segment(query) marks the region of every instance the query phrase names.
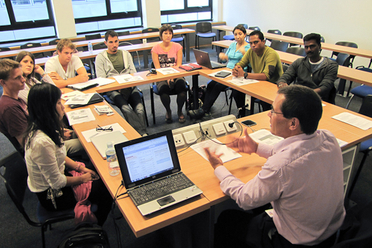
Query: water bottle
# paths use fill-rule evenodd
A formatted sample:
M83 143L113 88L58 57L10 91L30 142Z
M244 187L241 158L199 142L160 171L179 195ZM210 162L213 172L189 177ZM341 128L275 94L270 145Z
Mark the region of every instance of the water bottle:
M109 174L112 176L116 176L119 174L120 170L115 151L112 142L108 142L107 145L106 154L106 158L109 170Z
M88 49L89 53L93 53L93 47L91 42L88 42Z

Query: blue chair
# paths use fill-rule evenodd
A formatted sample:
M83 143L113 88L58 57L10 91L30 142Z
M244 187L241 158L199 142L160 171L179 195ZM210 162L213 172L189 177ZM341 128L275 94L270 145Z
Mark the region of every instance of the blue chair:
M362 160L358 168L354 178L350 185L348 196L350 197L358 178L363 167L367 157L369 153L372 149L372 139L369 139L369 140L362 142L360 146L359 152L365 153L364 154ZM365 115L369 117L372 117L372 95L368 95L363 98L363 100L359 113Z
M24 207L23 202L25 197L27 185L27 170L25 162L21 155L7 138L7 137L0 132L0 142L2 148L0 152L0 176L3 180L9 196L27 222L32 226L41 228L42 243L42 247L45 248L45 231L54 223L61 222L75 218L74 209L63 211L47 211L39 204L37 207L37 215L38 221L32 220Z
M247 28L250 30L261 31L261 29L257 26L252 26Z
M275 50L286 52L288 48L289 44L288 42L285 42L277 40L273 40L271 43L270 47L274 49Z
M286 51L288 53L299 55L305 57L306 55L305 49L301 47L288 47Z
M349 106L351 102L355 95L356 96L362 98L364 98L369 95L372 95L372 87L366 85L362 85L354 88L349 92L353 94L352 95L349 100L345 108L347 109ZM357 67L356 69L371 73L372 73L372 69L363 67Z
M196 31L195 42L195 46L198 50L199 48L200 43L199 39L202 38L209 38L213 40L214 42L216 39L216 33L212 32L212 24L209 22L200 22L196 23ZM212 47L213 49L213 46Z
M183 54L185 57L185 44L184 37L181 35L174 35L171 41L173 42L177 42L178 43L182 42ZM174 30L178 29L182 29L182 25L174 24L172 25L171 25L173 29Z
M226 40L234 40L235 38L233 34L229 35L227 35L223 36L223 39ZM239 25L243 25L245 29L248 29L248 25L246 24L237 24Z

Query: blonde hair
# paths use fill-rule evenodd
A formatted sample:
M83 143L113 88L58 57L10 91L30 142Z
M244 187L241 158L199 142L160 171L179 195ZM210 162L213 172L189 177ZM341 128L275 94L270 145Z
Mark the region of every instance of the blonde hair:
M66 47L71 48L69 49L75 50L76 48L76 47L72 42L70 39L62 39L57 43L57 47L56 47L59 52L62 52L63 48Z

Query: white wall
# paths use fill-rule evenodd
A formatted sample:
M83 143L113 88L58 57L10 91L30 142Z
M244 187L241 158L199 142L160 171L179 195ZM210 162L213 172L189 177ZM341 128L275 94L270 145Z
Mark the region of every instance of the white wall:
M279 29L283 32L288 31L299 31L305 35L312 32L321 34L325 39L326 43L330 43L334 44L338 41L348 41L357 43L359 48L372 50L372 29L371 25L372 5L372 1L366 0L314 0L310 1L300 0L237 0L233 1L223 1L223 19L230 27L240 23L245 23L249 26L259 26L264 33L269 29ZM355 60L354 65L363 65L368 66L370 60L358 56ZM325 56L330 56L331 52L323 50L322 54Z
M67 0L62 1L58 0L53 0L51 1L52 5L52 10L54 15L54 19L56 28L57 37L60 38L69 38L76 37L76 33L75 22L73 12L72 2L71 0L67 1Z

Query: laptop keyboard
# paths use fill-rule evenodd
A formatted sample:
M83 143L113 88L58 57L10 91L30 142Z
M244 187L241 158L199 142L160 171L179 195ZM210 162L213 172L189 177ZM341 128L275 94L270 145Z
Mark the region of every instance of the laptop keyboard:
M140 205L148 202L162 197L172 193L189 187L194 185L182 172L175 174L171 175L164 179L159 180L139 187L130 191L129 193L133 200L136 205Z

